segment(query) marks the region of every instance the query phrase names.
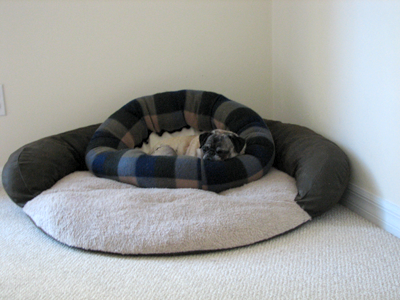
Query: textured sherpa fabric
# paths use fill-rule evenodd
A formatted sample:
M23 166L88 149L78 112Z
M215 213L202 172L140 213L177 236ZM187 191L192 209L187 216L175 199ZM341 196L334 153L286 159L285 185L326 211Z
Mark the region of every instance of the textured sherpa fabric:
M88 167L96 176L112 179L142 187L177 188L192 188L208 190L218 192L245 184L258 179L265 175L272 165L275 153L272 136L265 122L256 112L245 106L216 93L190 90L161 93L136 99L131 101L113 114L100 126L93 136L87 148L86 161ZM165 131L173 132L186 127L191 127L200 131L210 131L214 129L226 129L234 132L246 140L246 154L224 161L213 161L203 160L195 157L179 156L172 157L147 155L142 151L134 148L142 145L148 138L151 131L161 134Z
M75 172L65 177L51 188L27 203L23 209L39 228L57 240L70 246L91 250L125 254L159 254L224 249L246 245L268 239L292 229L310 220L310 216L296 204L295 199L297 192L295 180L287 174L272 168L270 172L261 179L237 188L230 189L219 194L198 189L145 189L111 180L99 178L88 172Z

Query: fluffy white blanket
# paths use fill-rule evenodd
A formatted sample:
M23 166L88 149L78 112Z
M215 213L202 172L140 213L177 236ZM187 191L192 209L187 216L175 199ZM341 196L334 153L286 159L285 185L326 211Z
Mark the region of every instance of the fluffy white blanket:
M91 250L125 254L154 254L223 249L247 245L268 239L292 229L309 220L310 216L297 205L294 200L297 193L295 179L273 168L268 174L259 180L238 188L228 190L219 194L202 190L190 189L145 189L111 180L98 178L88 172L76 172L62 179L55 185L26 204L24 210L38 227L57 240L71 246Z

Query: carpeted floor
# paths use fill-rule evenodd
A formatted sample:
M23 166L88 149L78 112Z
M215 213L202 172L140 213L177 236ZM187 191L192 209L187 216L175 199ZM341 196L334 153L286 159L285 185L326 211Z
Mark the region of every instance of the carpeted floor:
M400 240L340 205L324 215L288 233L268 241L232 250L207 253L169 256L124 256L90 252L67 247L55 241L36 228L22 210L11 201L1 188L0 193L0 299L174 299L364 299L400 299Z

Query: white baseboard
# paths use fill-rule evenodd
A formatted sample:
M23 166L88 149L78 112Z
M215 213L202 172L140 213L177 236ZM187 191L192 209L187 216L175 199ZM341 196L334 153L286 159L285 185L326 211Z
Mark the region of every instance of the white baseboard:
M342 204L358 214L384 229L394 235L400 238L400 207L376 196L353 184L350 184L341 201Z

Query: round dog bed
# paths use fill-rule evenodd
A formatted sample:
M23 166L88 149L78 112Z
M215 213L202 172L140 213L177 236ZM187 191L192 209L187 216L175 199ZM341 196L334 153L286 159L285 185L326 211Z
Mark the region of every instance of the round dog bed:
M245 184L258 179L267 173L273 163L274 153L274 146L271 134L263 119L252 110L219 94L200 91L184 90L182 91L162 93L133 100L113 114L98 128L88 146L86 160L88 168L97 176L112 179L142 187L173 188L196 188L218 192ZM152 156L134 148L139 146L148 139L150 133L174 132L190 126L198 131L210 131L214 129L221 129L233 131L246 140L246 154L224 161L202 160L194 157L182 156Z
M23 146L12 154L3 169L2 178L4 188L12 200L23 208L39 228L54 238L68 245L86 249L127 254L152 253L166 253L229 248L254 243L285 232L330 209L339 201L348 183L350 172L349 159L338 146L307 128L277 121L263 120L271 131L276 150L273 168L262 178L235 188L230 188L218 194L201 189L210 183L198 185L196 189L168 189L160 188L144 189L133 185L97 177L89 173L85 160L86 148L90 154L93 135L105 125L98 124L47 137ZM210 184L217 189L226 188L225 181ZM199 113L196 124L203 124L203 115ZM113 152L132 150L115 147L109 151ZM220 124L211 118L207 117L211 124ZM260 161L271 161L269 155ZM240 184L248 182L247 176ZM142 205L147 205L148 209L143 209ZM238 128L232 128L243 134ZM120 191L117 198L115 191ZM147 136L151 130L143 134ZM253 156L254 152L246 156Z

